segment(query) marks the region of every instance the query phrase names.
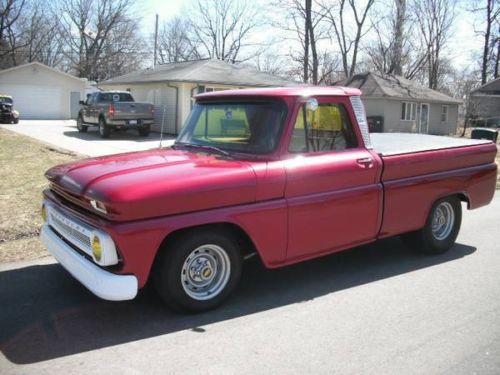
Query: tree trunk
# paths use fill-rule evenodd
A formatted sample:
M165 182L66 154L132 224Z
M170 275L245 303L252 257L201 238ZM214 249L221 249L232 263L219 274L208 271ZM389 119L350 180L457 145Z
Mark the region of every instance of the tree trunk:
M395 75L402 76L402 57L404 30L404 26L406 14L406 0L395 0L396 6L396 15L394 35L394 43L392 61L390 72Z
M487 16L486 31L484 37L484 43L482 63L481 74L481 82L484 86L487 80L488 58L490 53L489 48L490 50L490 40L491 28L492 18L491 16L493 4L493 0L487 0L486 10L487 12Z
M312 0L305 0L305 27L304 50L303 73L303 80L306 84L309 80L309 61L310 33L309 28L311 24L311 14Z

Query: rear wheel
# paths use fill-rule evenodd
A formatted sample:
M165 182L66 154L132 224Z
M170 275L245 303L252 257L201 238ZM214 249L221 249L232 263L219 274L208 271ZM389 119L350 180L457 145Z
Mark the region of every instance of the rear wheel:
M150 125L145 125L141 127L138 130L140 136L144 136L145 137L149 135L151 130Z
M111 130L109 126L106 123L105 119L101 117L99 120L99 133L102 139L103 138L107 138L110 136Z
M82 116L80 114L77 119L77 127L78 131L82 133L86 133L88 129L88 126L86 125L84 125Z
M442 254L451 248L455 242L457 236L460 229L462 213L460 200L456 197L452 196L438 200L434 204L431 209L424 228L420 230L402 235L402 238L406 245L416 251L427 254Z
M214 232L206 230L188 232L165 248L157 262L154 275L156 289L166 304L175 311L184 311L197 312L211 309L222 303L235 288L241 276L242 256L236 242L232 237L220 232Z

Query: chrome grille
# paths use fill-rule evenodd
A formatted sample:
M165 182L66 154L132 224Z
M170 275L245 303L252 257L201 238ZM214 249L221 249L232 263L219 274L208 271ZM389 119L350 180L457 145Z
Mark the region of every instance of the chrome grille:
M74 218L69 217L53 207L50 207L49 212L49 224L61 235L67 240L89 255L92 255L91 246L91 236L93 229L89 226Z

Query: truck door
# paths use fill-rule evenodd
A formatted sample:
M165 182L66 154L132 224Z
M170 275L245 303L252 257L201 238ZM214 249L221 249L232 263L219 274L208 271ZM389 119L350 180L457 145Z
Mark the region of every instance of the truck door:
M94 123L92 116L92 108L95 102L95 99L96 93L92 93L87 99L86 104L83 108L84 123L85 122L90 123Z
M284 162L287 176L285 195L288 207L288 236L287 260L292 261L340 250L376 239L380 225L382 204L382 187L379 181L381 162L378 156L365 148L348 97L321 97L314 102L317 108L309 108L311 101L299 103L295 111L296 115L293 130L290 136L288 159Z

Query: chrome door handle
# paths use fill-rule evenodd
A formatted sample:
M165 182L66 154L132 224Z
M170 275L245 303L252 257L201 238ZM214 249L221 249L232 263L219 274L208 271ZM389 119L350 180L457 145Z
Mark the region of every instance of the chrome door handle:
M357 164L363 167L364 168L372 168L373 166L373 160L371 157L367 157L365 158L361 158L356 160Z

